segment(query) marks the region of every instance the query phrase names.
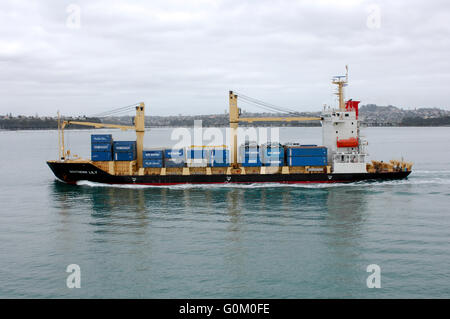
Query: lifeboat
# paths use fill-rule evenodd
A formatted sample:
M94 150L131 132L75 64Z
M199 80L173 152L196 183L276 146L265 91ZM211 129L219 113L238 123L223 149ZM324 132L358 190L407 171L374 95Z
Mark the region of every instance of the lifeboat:
M356 147L359 145L358 140L357 138L353 138L352 136L352 138L337 140L337 146L338 148L343 147Z

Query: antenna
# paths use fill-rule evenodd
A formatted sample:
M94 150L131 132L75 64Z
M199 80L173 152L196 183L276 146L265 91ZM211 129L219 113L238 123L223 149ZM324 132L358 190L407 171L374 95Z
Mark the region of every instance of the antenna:
M346 70L346 82L348 82L348 65L345 66Z

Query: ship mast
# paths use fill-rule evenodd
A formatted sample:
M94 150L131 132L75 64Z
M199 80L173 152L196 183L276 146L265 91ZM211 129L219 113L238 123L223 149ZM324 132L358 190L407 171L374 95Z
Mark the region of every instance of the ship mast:
M145 106L143 102L141 102L136 108L136 115L134 119L135 128L136 134L137 164L139 168L143 167L143 145L145 130Z
M57 119L58 137L58 160L61 160L63 155L63 146L61 145L65 145L61 142L61 119L59 110L58 109L57 115Z
M338 91L334 94L338 95L339 101L339 109L344 110L345 108L344 91L344 87L347 86L348 80L348 65L346 65L346 73L345 77L343 76L336 76L332 79L332 83L338 86Z

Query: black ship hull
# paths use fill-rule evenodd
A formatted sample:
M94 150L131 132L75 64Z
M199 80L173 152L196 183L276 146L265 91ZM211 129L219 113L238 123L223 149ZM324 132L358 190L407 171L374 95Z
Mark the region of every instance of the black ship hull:
M322 173L300 174L302 173L282 174L234 174L228 175L224 174L216 175L126 175L112 175L89 163L69 163L48 161L47 163L57 178L69 184L75 184L79 181L87 181L110 184L163 185L190 184L216 184L239 183L253 184L254 183L283 183L287 184L304 183L345 183L363 181L397 180L406 178L411 172L407 171L388 172L366 173L332 173L330 174Z

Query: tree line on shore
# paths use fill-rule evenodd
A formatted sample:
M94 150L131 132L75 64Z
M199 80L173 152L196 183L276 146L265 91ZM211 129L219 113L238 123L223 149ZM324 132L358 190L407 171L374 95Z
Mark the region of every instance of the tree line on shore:
M227 116L220 116L213 117L201 116L197 117L193 116L180 119L179 117L158 117L154 119L151 118L146 120L146 126L151 127L191 127L194 123L194 119L201 119L203 127L225 127L229 125ZM19 117L9 117L5 118L0 118L0 129L7 130L28 130L51 129L58 129L57 120L53 118ZM388 124L391 126L450 126L450 116L444 116L433 118L409 117L403 119L400 123ZM257 126L320 126L320 122L271 122L259 122ZM115 120L110 118L102 121L115 124L124 124L124 119L119 119ZM71 125L66 129L89 129L89 126ZM97 122L103 122L98 118L83 118L82 121ZM362 124L366 126L379 126L384 123L365 123L362 120ZM242 123L242 126L252 126L255 124L249 123ZM131 125L131 123L126 123L126 125ZM131 119L125 122L131 122Z

